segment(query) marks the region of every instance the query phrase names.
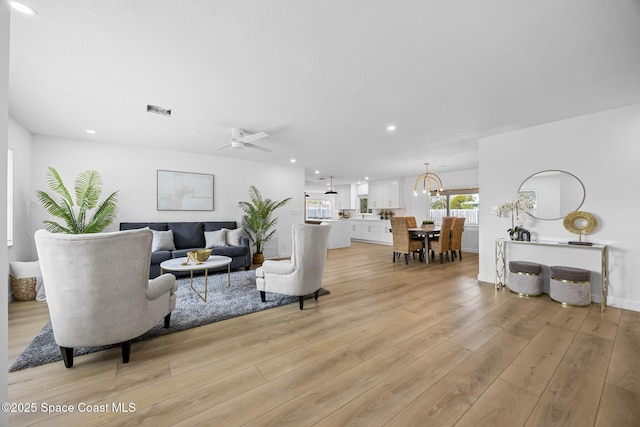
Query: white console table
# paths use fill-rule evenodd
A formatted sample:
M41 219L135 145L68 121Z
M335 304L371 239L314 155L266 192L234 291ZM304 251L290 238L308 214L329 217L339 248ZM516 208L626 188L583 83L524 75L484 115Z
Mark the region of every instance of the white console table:
M605 310L606 306L607 250L607 245L595 244L589 246L585 245L571 245L566 242L550 241L518 241L506 239L498 239L496 242L495 256L496 262L496 281L495 285L497 290L505 286L506 273L507 269L507 248L509 244L526 245L533 247L545 247L550 246L567 248L579 250L598 250L601 254L601 260L600 264L601 272L601 313Z

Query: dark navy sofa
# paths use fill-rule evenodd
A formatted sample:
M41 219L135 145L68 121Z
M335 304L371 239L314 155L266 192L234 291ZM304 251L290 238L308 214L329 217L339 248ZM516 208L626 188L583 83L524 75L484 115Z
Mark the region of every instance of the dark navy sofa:
M154 278L160 275L160 263L171 258L185 257L187 252L191 250L205 248L205 231L216 231L222 229L237 229L236 221L211 221L207 222L120 222L120 230L138 229L147 227L153 230L162 231L172 230L176 250L170 251L160 251L152 252L149 278ZM251 264L251 253L249 239L245 236L241 236L239 246L212 247L212 255L224 255L232 258L231 269L243 268L249 271ZM226 266L219 269L226 271Z

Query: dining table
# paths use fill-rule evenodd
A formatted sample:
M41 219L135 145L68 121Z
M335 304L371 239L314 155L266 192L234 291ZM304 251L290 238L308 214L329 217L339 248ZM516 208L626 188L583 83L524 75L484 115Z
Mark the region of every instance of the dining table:
M430 260L428 248L429 239L439 235L440 231L440 227L431 226L423 227L407 228L411 236L424 236L425 244L425 252L426 250L425 257L426 263L429 264Z

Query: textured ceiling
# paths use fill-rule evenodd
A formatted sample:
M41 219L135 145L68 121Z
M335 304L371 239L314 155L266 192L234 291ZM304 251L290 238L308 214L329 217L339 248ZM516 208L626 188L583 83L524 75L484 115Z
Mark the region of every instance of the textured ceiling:
M640 3L636 0L499 0L459 1L359 0L152 0L23 0L39 12L34 18L12 11L10 62L10 115L33 133L180 150L283 164L294 158L305 168L309 188L320 177L334 176L334 185L368 178L375 180L421 174L425 160L431 163L430 171L445 172L478 167L478 137L640 102ZM213 152L212 148L227 143L232 126L271 134L258 143L273 152L228 149ZM171 108L171 118L145 112L147 103ZM390 122L398 126L393 134L385 130ZM96 135L87 135L84 129L96 129Z

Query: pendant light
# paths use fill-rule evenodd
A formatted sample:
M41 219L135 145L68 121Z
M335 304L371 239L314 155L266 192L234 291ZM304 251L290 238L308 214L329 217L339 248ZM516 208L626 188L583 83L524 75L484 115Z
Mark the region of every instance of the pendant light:
M432 181L436 185L436 189L435 191L438 196L443 189L442 181L438 175L434 173L428 171L428 163L424 163L426 169L425 173L421 174L416 180L414 186L414 195L417 196L418 192L417 192L419 184L422 183L423 191L421 192L431 194L432 190L431 185Z
M333 177L331 175L330 180L330 190L325 192L325 194L338 194L335 190L334 192L332 185L332 181Z

